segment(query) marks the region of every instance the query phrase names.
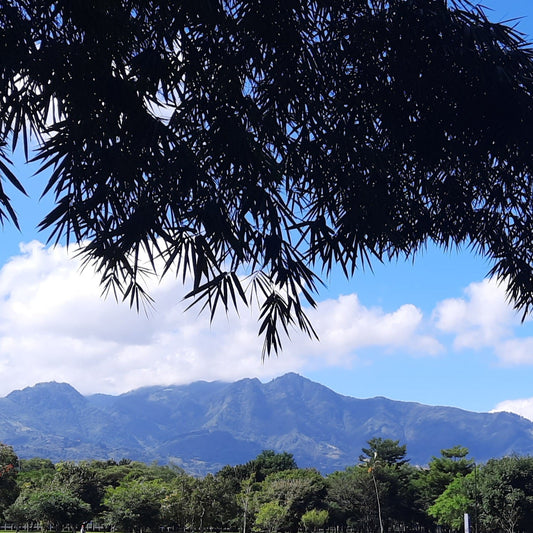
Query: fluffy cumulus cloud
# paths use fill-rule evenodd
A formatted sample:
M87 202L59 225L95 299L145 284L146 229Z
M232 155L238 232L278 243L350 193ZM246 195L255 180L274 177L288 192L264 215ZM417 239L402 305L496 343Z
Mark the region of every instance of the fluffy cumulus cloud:
M464 291L466 297L462 298L447 299L437 304L434 314L434 318L437 328L443 332L454 335L454 346L459 349L493 347L511 334L513 328L518 322L516 312L511 308L506 300L505 291L505 286L493 280L485 280L478 283L472 283Z
M356 294L340 295L337 299L322 301L316 310L309 314L322 342L306 346L306 353L314 353L321 355L325 352L332 361L340 361L352 354L354 349L377 347L389 352L400 350L406 350L414 354L435 355L443 350L442 345L433 337L424 333L426 329L422 312L412 304L404 304L395 311L387 313L378 307L369 308L362 305Z
M63 247L47 248L36 241L21 247L21 254L11 259L0 271L0 375L4 376L0 389L0 394L42 381L67 381L83 393L99 392L117 393L152 384L186 383L195 380L233 380L252 376L267 379L289 371L301 372L311 368L356 364L358 350L376 346L387 352L436 354L442 351L441 343L425 332L423 315L418 308L408 304L388 313L379 308L365 308L354 294L322 302L310 314L321 340L315 343L297 332L286 344L283 354L261 363L261 341L257 336L257 322L253 312L245 309L239 315L219 313L211 324L207 314L198 315L194 310L185 311L183 286L170 276L148 287L155 301L154 308L140 314L112 298L102 299L98 277L89 269L80 270L79 264Z
M508 366L516 366L533 365L533 337L526 337L524 338L513 338L507 339L499 343L495 348L496 354L503 365Z
M487 365L491 364L491 354L495 357L499 367L525 367L533 365L533 336L523 336L525 331L531 331L531 327L522 328L520 316L507 301L505 285L494 280L485 280L481 282L472 283L465 289L463 297L443 300L436 305L432 319L437 330L452 338L452 348L458 351L481 350L487 354ZM513 412L533 421L533 397L501 401L491 412L504 411Z
M4 380L3 392L40 381L67 381L83 392L119 392L150 384L182 383L197 379L235 379L249 375L251 368L267 376L288 370L289 360L280 360L280 364L262 367L254 346L256 342L250 318L245 316L240 321L234 320L230 329L221 316L212 325L206 316L199 317L193 312L184 313L185 306L182 302L183 290L170 278L159 284L153 283L150 290L156 301L154 308L140 314L112 298L102 299L98 277L88 269L80 270L80 266L62 247L45 248L39 243L35 242L22 248L22 254L12 259L0 272L0 371L10 379Z
M433 318L436 328L443 333L452 335L454 348L458 350L467 349L484 349L494 354L502 366L516 366L533 365L533 337L521 337L516 335L521 325L520 315L514 310L507 300L506 295L505 285L492 280L485 280L478 283L472 283L465 289L463 298L447 299L437 304L433 314Z
M63 247L47 248L37 241L21 246L21 253L10 260L0 270L0 375L4 378L0 383L0 395L39 382L52 380L69 382L83 393L102 392L114 394L151 384L187 383L198 379L231 381L245 377L271 378L289 371L304 373L329 368L351 369L372 364L372 354L377 352L401 361L403 357L445 355L450 349L465 350L482 348L496 356L504 366L533 364L533 337L519 338L514 335L520 320L506 302L504 288L491 281L470 284L462 298L448 299L437 304L432 315L425 318L420 309L408 303L387 312L382 307L365 307L354 293L319 302L317 308L309 311L309 316L320 338L319 343L296 331L285 343L282 355L261 362L262 341L257 335L258 325L256 311L243 309L238 314L219 312L211 323L207 313L200 314L194 309L187 311L183 298L186 289L171 276L150 282L148 288L155 301L154 308L139 313L111 297L102 299L99 278L89 269L81 269L78 261Z

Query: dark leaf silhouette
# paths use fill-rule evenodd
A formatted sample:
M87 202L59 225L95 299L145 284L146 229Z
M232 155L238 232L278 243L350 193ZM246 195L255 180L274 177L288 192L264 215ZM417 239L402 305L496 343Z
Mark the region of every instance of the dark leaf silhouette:
M327 276L336 264L349 276L374 262L413 256L430 241L442 247L465 245L494 261L490 274L508 282L510 299L527 314L533 305L532 172L533 57L531 48L512 24L490 23L482 9L460 0L283 0L211 0L179 2L144 0L6 0L0 4L0 175L21 188L9 166L7 147L22 142L28 158L33 155L51 174L44 193L55 195L56 207L41 222L53 240L82 243L85 262L96 265L104 287L136 304L147 298L142 278L151 271L193 279L189 297L211 310L258 302L265 355L281 349L280 331L295 326L313 335L303 304L313 302L320 275ZM0 220L17 220L6 194L0 189Z

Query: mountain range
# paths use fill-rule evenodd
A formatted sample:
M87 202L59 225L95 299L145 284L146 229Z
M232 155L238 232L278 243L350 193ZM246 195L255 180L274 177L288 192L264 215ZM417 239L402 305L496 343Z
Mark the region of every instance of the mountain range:
M217 382L197 382L187 385L145 387L117 396L101 394L83 396L69 384L50 382L15 391L0 400L0 441L12 446L20 458L43 457L53 461L95 459L128 459L165 464L173 462L195 476L217 471L225 465L245 463L265 449L292 452L299 467L315 467L325 474L357 463L362 447L373 437L391 438L407 445L407 455L413 465L424 465L442 449L458 445L468 447L471 457L480 462L514 453L526 456L533 452L533 422L512 413L477 413L450 407L430 406L412 402L395 401L382 397L359 399L338 394L324 386L291 372L264 384L257 379L244 379L233 383Z

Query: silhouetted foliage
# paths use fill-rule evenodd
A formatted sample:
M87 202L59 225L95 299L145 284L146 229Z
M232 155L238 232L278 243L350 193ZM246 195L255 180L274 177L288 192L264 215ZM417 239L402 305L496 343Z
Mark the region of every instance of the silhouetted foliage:
M9 168L10 148L21 142L30 158L32 140L37 146L34 157L51 175L44 191L55 195L56 205L40 225L51 230L51 238L81 244L83 257L101 273L103 286L138 306L146 295L142 277L149 272L193 278L189 297L211 310L258 302L265 355L280 349L280 332L294 325L314 335L302 304L313 304L320 272L327 276L336 264L349 276L371 262L413 256L430 241L444 248L463 244L494 261L490 274L508 280L509 296L526 313L533 303L531 143L533 71L532 51L513 27L489 22L482 9L460 0L314 0L304 1L202 0L186 2L143 0L91 1L7 0L0 4L0 173L20 190L22 186ZM4 189L0 189L0 220L17 220Z

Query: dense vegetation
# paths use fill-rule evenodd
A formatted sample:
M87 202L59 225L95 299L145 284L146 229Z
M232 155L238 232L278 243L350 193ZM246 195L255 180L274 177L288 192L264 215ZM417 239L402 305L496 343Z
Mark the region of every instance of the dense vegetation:
M469 513L474 531L498 532L533 531L533 458L516 456L491 460L479 466L468 456L468 450L461 446L445 449L431 460L426 469L410 465L405 446L394 440L376 438L370 440L353 466L326 476L313 469L299 469L291 454L265 450L249 463L223 467L217 474L196 478L172 465L165 466L122 460L53 463L43 458L19 460L12 447L0 444L0 510L5 521L17 527L40 527L57 531L79 528L83 523L89 523L89 529L154 532L163 527L179 531L221 530L266 533L307 531L330 528L368 533L380 531L434 531L439 524L447 531L461 530L464 513Z

